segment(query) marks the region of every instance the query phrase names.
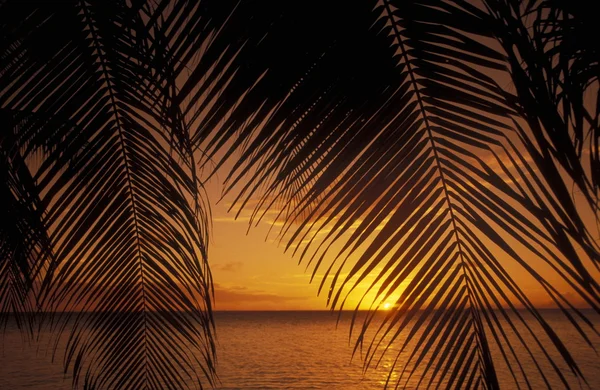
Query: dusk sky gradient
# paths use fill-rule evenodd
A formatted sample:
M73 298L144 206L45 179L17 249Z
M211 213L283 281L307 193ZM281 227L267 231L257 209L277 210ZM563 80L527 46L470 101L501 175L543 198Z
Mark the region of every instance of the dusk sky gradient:
M298 265L298 255L292 257L291 250L284 252L286 241L278 239L279 223L271 227L276 211L269 211L265 219L256 226L248 227L252 211L251 206L242 211L236 220L237 208L228 211L235 196L235 191L226 195L220 202L223 176L221 173L212 178L206 186L207 193L211 202L212 221L213 223L208 251L215 288L215 310L327 310L325 290L317 297L318 289L322 274L320 271L311 283L312 267L307 268L305 262ZM533 304L541 308L554 308L555 306L542 287L515 266L508 270L519 281L527 281L523 284ZM586 303L579 299L568 285L557 277L552 284L567 296L576 307L587 307ZM344 310L354 310L367 286L363 281L363 292L358 289L351 295ZM369 294L363 301L360 309L367 309L375 294ZM592 226L593 221L591 213L587 218L588 226ZM600 277L599 272L590 267L593 276ZM546 270L546 277L553 274ZM392 298L385 303L393 304Z

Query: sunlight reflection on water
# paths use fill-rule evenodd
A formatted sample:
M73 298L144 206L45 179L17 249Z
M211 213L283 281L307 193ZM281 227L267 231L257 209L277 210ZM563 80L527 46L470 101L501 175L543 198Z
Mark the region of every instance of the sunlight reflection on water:
M394 344L383 358L377 368L371 368L363 376L360 352L351 360L353 344L349 344L348 334L349 316L344 317L336 330L336 315L326 312L222 312L216 314L218 337L218 372L222 389L380 389L387 381L389 370L398 351L398 343ZM47 344L42 343L37 354L35 347L24 344L17 328L9 325L5 335L0 358L0 389L70 389L70 379L63 380L62 367L62 356L58 355L54 364L50 363L50 356L45 353ZM598 388L594 381L600 374L600 361L593 350L572 330L557 312L545 312L545 316L558 334L566 340L582 370L590 380L590 388ZM402 355L392 375L391 384L400 377L411 377L407 388L415 388L419 381L419 370L402 372L402 361L407 355ZM507 368L500 362L495 361L502 387L511 389L515 387ZM532 374L528 376L532 388L546 388L541 376ZM563 364L562 371L574 388L589 388L581 385ZM565 388L558 378L550 377L549 383L552 387ZM597 326L599 317L588 313ZM598 337L591 341L597 348L600 341ZM498 358L499 353L496 347L492 353Z

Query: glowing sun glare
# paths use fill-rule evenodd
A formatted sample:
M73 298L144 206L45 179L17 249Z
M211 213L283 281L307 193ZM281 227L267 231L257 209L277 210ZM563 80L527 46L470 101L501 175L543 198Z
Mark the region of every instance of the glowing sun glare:
M391 308L391 304L389 303L384 303L383 308L385 310L389 310Z

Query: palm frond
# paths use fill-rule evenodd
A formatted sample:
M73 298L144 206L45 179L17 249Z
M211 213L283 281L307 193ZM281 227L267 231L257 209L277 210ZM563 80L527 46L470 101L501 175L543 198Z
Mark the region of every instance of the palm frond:
M531 131L522 127L522 110L515 97L498 85L497 78L508 79L506 55L493 39L496 20L484 10L460 1L385 1L374 8L372 22L353 28L395 50L386 60L359 51L369 60L346 63L341 77L334 46L322 54L323 61L298 83L306 86L313 80L337 80L304 94L295 87L288 92L295 105L286 108L287 100L275 107L262 126L246 126L250 139L230 177L230 188L248 179L237 201L242 206L253 197L259 196L256 219L279 202L282 239L311 269L332 308L345 308L353 292L373 300L371 310L392 299L396 309L379 322L373 312L358 331L356 350L362 349L368 329L374 327L375 334L366 346L366 366L392 361L390 379L395 386L483 386L497 389L496 364L507 364L517 387L529 386L528 375L539 375L547 384L551 375L568 385L561 363L577 377L581 374L575 360L524 292L522 283L538 283L589 344L588 334L597 330L550 281L542 269L547 269L596 311L600 310L599 286L586 267L598 265L600 250L577 213L572 198L563 192L560 176L552 176L554 160L533 155ZM518 307L524 308L537 325L530 325ZM336 45L344 46L345 29L336 38ZM492 359L491 347L500 351L501 361ZM395 76L385 66L396 59ZM518 334L517 341L508 336L507 329ZM362 93L359 107L352 95ZM357 50L366 39L352 42ZM418 372L422 377L414 379L408 372ZM572 245L585 249L582 257ZM540 367L549 363L549 373ZM525 356L515 353L519 349L526 351ZM543 151L547 145L534 144ZM385 83L377 77L385 73Z
M598 210L599 177L598 138L599 118L598 92L600 73L600 55L594 37L595 20L591 17L594 11L588 3L557 0L520 2L520 1L485 1L488 8L498 21L495 25L494 33L505 50L516 89L522 117L526 119L540 147L548 153L546 166L553 158L571 178L577 187L583 194L594 211Z
M536 284L556 304L584 340L597 330L556 285L558 280L595 311L600 313L600 287L589 271L600 264L600 250L567 187L573 180L597 218L597 111L582 106L582 91L597 81L596 68L585 65L598 54L585 43L585 50L570 51L568 43L582 34L581 10L550 0L526 2L487 0L482 4L448 0L333 2L275 2L264 5L209 0L201 2L165 1L89 1L58 3L9 1L1 4L0 108L21 121L8 126L15 137L2 143L3 198L12 205L9 230L1 230L3 280L18 281L1 292L4 302L27 302L30 270L44 270L40 306L69 315L50 319L50 326L66 339L65 369L74 371L74 385L89 388L174 388L214 383L214 354L210 275L206 252L208 215L196 171L194 151L202 150L201 168L217 157L216 168L241 151L228 178L228 192L241 187L236 201L240 209L259 197L253 221L259 221L269 209L277 210L287 248L311 269L332 308L347 308L356 294L371 307L362 326L354 321L355 353L365 352L365 367L386 363L391 367L388 383L399 387L499 387L496 367L506 364L517 387L531 387L530 374L550 385L553 376L568 387L567 371L581 377L577 363L525 293L524 284ZM36 263L45 247L57 262L46 268ZM396 304L383 318L375 314L383 301ZM533 35L526 28L532 14L535 21ZM510 79L517 93L502 87Z
M41 149L45 154L40 164L28 166L44 207L43 222L48 231L57 265L46 276L45 287L39 297L40 306L59 315L51 317L48 325L66 340L65 369L74 372L74 387L151 389L201 386L214 381L214 347L211 308L212 284L206 256L207 228L206 212L190 146L190 140L176 106L172 104L176 80L164 46L152 43L162 37L155 20L147 19L150 7L137 3L131 8L124 2L85 2L59 3L8 2L2 6L3 35L10 37L12 53L3 64L1 106L11 112L31 113L53 119L41 124L29 138L38 138L29 155ZM21 133L24 142L31 141Z
M38 309L35 297L39 287L35 282L40 274L51 266L51 247L41 212L43 208L40 203L39 194L17 142L16 135L23 132L22 128L28 126L27 122L19 122L18 118L6 111L0 111L0 120L6 127L0 139L0 170L2 177L1 199L3 203L0 232L0 325L6 326L10 316L14 316L17 326L27 330L26 334L33 335L35 315ZM14 132L14 128L21 131Z

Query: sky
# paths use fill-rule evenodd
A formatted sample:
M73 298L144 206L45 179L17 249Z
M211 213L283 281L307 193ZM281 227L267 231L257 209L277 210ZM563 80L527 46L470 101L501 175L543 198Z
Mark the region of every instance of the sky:
M234 212L227 211L231 203L230 196L218 202L220 191L218 180L212 180L206 187L211 203L213 223L208 251L210 264L215 285L215 310L326 310L325 300L317 297L318 284L314 282L310 284L310 271L305 271L305 266L299 266L296 260L289 254L284 253L284 244L278 244L276 236L273 232L269 235L269 224L264 222L248 230L250 211L244 211L236 221Z
M212 224L211 240L208 247L208 254L215 287L215 310L322 310L327 309L325 293L317 296L320 281L319 274L311 284L311 269L306 269L304 264L298 265L298 257L293 258L291 253L284 253L285 242L279 243L277 239L277 229L268 234L270 227L269 215L256 227L248 228L250 210L245 210L236 221L234 212L228 213L228 209L234 198L233 193L216 203L220 197L222 182L227 170L227 164L217 177L207 183L207 191L212 208ZM509 271L519 285L524 287L532 302L539 307L551 307L551 301L542 288L524 271L508 264ZM508 73L482 68L477 71L487 72L509 91L514 92ZM548 280L566 296L573 296L570 287L560 279L549 276ZM359 302L362 292L360 288L348 301L347 309L353 309ZM543 269L544 265L531 258L527 258L538 269ZM206 105L204 113L200 117L209 113L212 103ZM575 306L585 306L581 301L573 300ZM505 158L503 164L511 165ZM369 284L368 278L364 287ZM364 303L361 308L368 307ZM490 41L485 44L494 44Z
M319 286L324 269L320 269L311 283L312 268L298 263L299 256L292 257L292 249L285 253L286 241L280 241L278 237L279 226L272 226L278 210L270 210L257 226L249 226L252 209L251 204L236 217L237 207L229 211L237 192L246 183L241 183L222 198L223 181L237 156L236 152L204 186L211 206L212 222L208 254L215 290L215 310L328 310L326 297L329 280L318 297ZM491 247L490 248L534 305L540 308L551 308L556 307L541 285L511 259L501 257L506 255ZM559 291L577 307L589 307L572 289L568 284L539 259L527 255L521 245L505 237L517 252ZM352 311L360 303L360 309L368 309L376 294L370 292L361 303L364 294L376 275L369 275L349 297L343 309ZM593 213L580 210L584 220L594 236L600 237L600 229L593 219ZM393 305L400 292L381 302L383 306ZM342 236L329 253L337 253L335 249L340 248L344 240ZM600 271L588 265L593 277L600 278ZM358 258L360 251L351 257L349 263ZM485 161L494 169L501 171L490 161ZM585 204L579 201L575 193L576 204ZM216 156L214 161L218 161L221 156ZM524 163L533 163L528 159ZM331 261L329 257L324 262Z
M234 193L230 194L219 201L222 186L221 181L222 176L217 176L205 185L211 204L212 219L213 223L208 251L215 289L215 311L242 310L328 310L325 294L317 295L320 280L318 276L310 283L312 268L306 269L305 263L298 265L298 256L292 257L291 251L285 254L285 242L279 242L277 235L277 226L269 232L272 221L268 217L256 226L249 227L250 210L244 210L236 220L234 211L228 212ZM533 304L541 308L555 307L542 288L532 280L527 280L525 273L516 268L508 269L529 296ZM360 290L351 295L344 309L351 310L355 308L364 292ZM565 296L571 299L575 296L564 282L557 279L552 282ZM361 305L361 309L367 309L373 295L369 295ZM573 301L577 307L587 307L582 301L575 299ZM384 305L392 305L396 297L391 297Z
M211 205L212 223L208 248L208 255L215 291L215 300L214 309L218 311L319 310L328 310L325 290L318 295L319 286L324 270L319 271L311 283L312 268L298 263L299 255L292 256L292 250L285 252L286 241L280 241L277 235L279 223L272 227L277 210L270 210L259 224L249 225L252 210L251 206L243 210L236 219L237 207L229 210L242 183L223 197L222 193L224 177L232 165L231 159L204 185ZM356 308L367 285L364 289L360 288L351 295L344 310L352 310ZM368 309L368 305L372 300L366 299L360 309ZM388 306L392 306L396 296L389 298Z

